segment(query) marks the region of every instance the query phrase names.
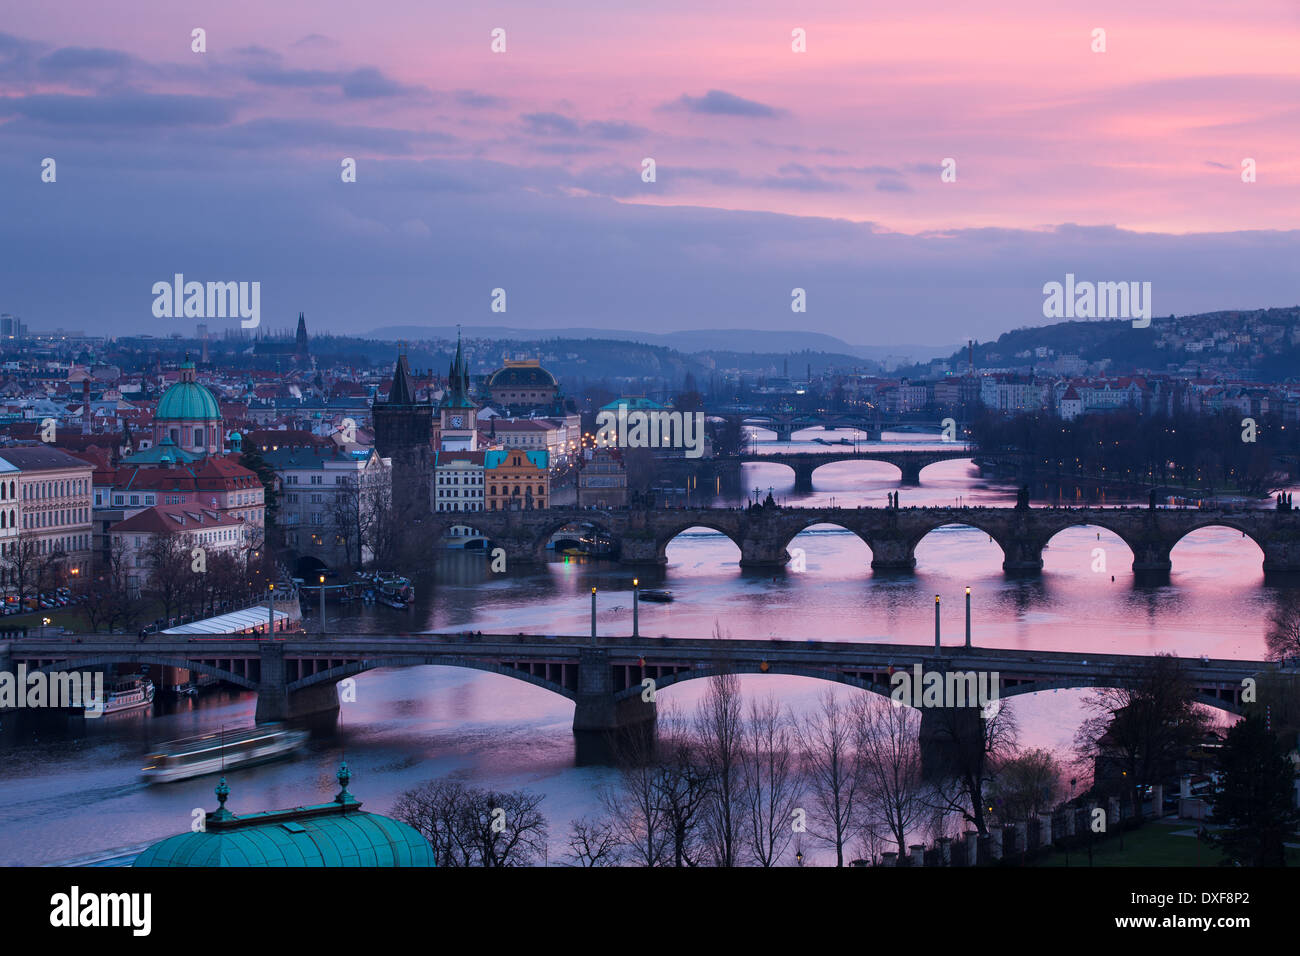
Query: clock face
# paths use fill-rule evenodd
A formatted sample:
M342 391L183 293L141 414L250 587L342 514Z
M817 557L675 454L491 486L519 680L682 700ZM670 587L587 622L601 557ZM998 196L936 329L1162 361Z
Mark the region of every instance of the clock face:
M463 418L460 416L452 416L450 420L451 426L454 428L459 428L463 427Z

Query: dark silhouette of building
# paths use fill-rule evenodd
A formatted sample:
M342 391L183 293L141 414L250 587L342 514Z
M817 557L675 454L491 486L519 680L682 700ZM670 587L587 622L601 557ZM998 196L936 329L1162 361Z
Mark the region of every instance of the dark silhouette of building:
M282 334L277 337L273 335L266 335L258 339L254 344L254 352L256 356L272 357L277 359L277 366L282 362L300 367L310 366L311 362L308 335L305 322L305 314L300 311L295 336L291 339Z
M375 429L375 444L380 456L390 459L392 470L392 499L395 513L409 520L417 520L431 513L430 496L433 472L432 435L434 409L431 402L416 402L407 356L404 350L399 353L391 386L385 402L375 401L372 411Z

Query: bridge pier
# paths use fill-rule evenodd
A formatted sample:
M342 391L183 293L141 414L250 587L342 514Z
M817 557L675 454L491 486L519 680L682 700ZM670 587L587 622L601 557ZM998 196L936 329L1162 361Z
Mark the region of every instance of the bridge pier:
M1267 574L1274 573L1287 574L1300 573L1300 541L1284 540L1269 542L1263 547L1264 554L1263 571Z
M1012 538L998 542L1004 551L1003 571L1008 573L1029 575L1041 573L1044 563L1042 555L1045 542L1019 537Z
M746 538L742 543L740 564L741 568L777 568L784 567L790 560L790 556L784 544Z
M1134 553L1132 569L1135 575L1151 578L1165 578L1172 572L1171 547L1161 542L1147 542L1131 545Z
M657 719L656 703L643 701L639 694L617 701L608 649L585 646L579 650L578 689L572 729L577 747L578 764L608 763L616 756L620 737L629 734L653 735Z
M886 538L873 538L870 542L872 554L871 567L873 571L911 571L915 568L916 562L914 551L907 540L901 537L890 537Z
M799 464L794 466L795 477L794 490L795 493L810 493L814 490L813 485L812 476L816 466Z
M904 460L900 465L901 475L900 486L920 486L920 473L924 463L918 461Z
M922 763L922 778L927 782L947 778L982 767L985 745L985 720L978 706L951 707L923 707L919 732L919 739Z
M653 537L630 533L622 538L620 543L619 560L621 564L640 565L649 564L662 565L667 563L666 555L657 542Z
M318 684L290 693L286 676L283 644L267 642L260 649L260 680L257 688L256 723L278 722L321 714L337 714L339 706L336 684L329 682Z
M776 434L778 441L787 442L791 441L794 429L793 424L786 424L774 423L770 426Z

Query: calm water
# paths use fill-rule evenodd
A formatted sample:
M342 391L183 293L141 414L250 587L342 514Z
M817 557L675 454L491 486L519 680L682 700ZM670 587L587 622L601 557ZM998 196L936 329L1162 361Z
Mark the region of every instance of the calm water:
M630 578L674 589L675 604L641 604L641 631L645 635L763 637L865 640L927 645L933 641L933 594L942 595L944 640L964 640L964 587L974 590L973 641L984 646L1261 658L1267 618L1287 591L1263 580L1260 548L1230 529L1202 529L1175 547L1170 584L1156 587L1134 585L1129 551L1117 537L1094 528L1076 528L1053 537L1039 579L1004 578L999 547L976 529L940 528L919 544L914 575L873 575L867 545L844 530L819 525L791 543L806 553L806 572L747 572L738 568L739 550L723 536L700 529L680 535L670 546L664 570L623 569L611 563L570 561L492 576L482 555L447 553L420 589L417 605L403 613L386 608L328 609L332 629L377 632L472 629L487 632L588 633L590 587L601 588L598 626L603 633L631 633ZM562 851L570 819L595 810L594 789L614 776L607 768L574 767L571 702L507 677L449 668L371 671L357 680L358 702L343 706L338 733L315 736L308 751L289 761L231 772L229 805L236 813L324 801L338 790L333 774L344 751L355 776L349 789L372 810L387 812L400 792L437 776L456 775L483 785L530 788L545 794L554 857ZM146 787L136 775L153 743L252 722L256 699L249 694L221 690L191 701L157 703L156 711L85 721L10 715L0 721L0 864L47 863L103 855L188 830L193 807L214 808L213 777ZM884 463L844 462L821 467L811 495L795 496L789 469L760 463L744 466L744 485L800 505L882 505L899 472ZM981 482L969 461L948 461L927 468L920 487L902 489L903 505L1013 505L1015 488ZM1056 691L1012 700L1024 746L1042 746L1066 753L1082 715L1083 691ZM798 713L811 706L827 685L800 677L742 677L746 694L775 693ZM661 691L660 706L688 710L704 688L699 681ZM1094 547L1106 549L1106 573L1092 572ZM798 440L768 449L830 450Z

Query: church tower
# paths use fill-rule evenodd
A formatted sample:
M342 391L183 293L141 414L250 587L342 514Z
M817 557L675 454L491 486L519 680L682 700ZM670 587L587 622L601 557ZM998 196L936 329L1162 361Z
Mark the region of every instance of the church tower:
M435 446L441 450L477 451L477 406L469 397L469 375L458 333L457 349L448 374L448 387L438 407L438 419L434 439Z
M381 456L391 460L394 511L400 517L411 520L421 519L431 513L430 494L433 471L432 447L430 442L433 419L433 404L415 401L414 387L406 353L404 347L399 353L387 401L372 404L376 449Z
M305 323L305 313L299 312L298 321L295 338L295 360L303 364L307 363L310 357L308 336Z

